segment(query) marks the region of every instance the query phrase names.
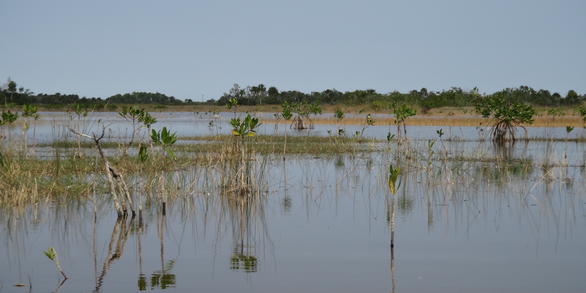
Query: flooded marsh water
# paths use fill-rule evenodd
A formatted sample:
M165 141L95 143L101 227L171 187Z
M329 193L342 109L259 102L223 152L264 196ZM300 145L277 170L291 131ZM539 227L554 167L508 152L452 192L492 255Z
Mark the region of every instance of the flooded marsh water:
M414 139L405 146L383 143L378 151L314 155L265 155L258 158L263 164L257 192L238 197L225 194L212 178L217 170L195 167L169 172L168 179L179 195L168 204L165 215L157 201L145 201L144 216L117 220L109 195L98 192L74 199L33 204L17 209L1 209L0 218L0 292L127 292L150 291L188 292L499 292L584 292L586 288L586 176L584 143L559 141L529 141L502 148L478 139L478 129L470 127L453 127L451 137L461 137L462 141L437 140L431 147L426 139L435 138L435 127L410 127L407 134ZM194 113L173 113L181 118L164 118L155 128L166 125L184 136L201 136L230 130L226 121L209 126L209 118L194 119ZM38 141L61 140L59 128L60 123L40 122L36 131ZM56 248L62 266L69 278L63 283L53 264L42 253L49 247ZM530 136L566 137L565 130L537 128L530 130ZM111 115L96 119L111 119L112 137L124 137L128 130ZM395 194L391 193L388 180L390 164L401 168ZM369 127L368 136L385 139L390 126ZM326 126L317 125L310 135L328 135ZM141 185L140 174L128 178L131 185ZM275 131L274 125L266 124L261 131L271 134ZM88 133L97 124L88 122ZM11 135L19 136L16 128Z

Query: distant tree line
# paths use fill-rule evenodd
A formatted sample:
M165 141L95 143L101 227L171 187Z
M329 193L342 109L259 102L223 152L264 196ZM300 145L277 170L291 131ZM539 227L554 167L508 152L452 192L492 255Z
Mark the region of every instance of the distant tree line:
M375 109L387 109L396 104L406 104L418 106L423 110L449 106L457 107L464 106L474 106L476 100L496 95L505 95L517 101L540 106L553 106L576 105L581 103L586 99L586 95L580 95L574 90L569 90L565 96L545 90L536 90L526 86L521 86L517 88L509 88L490 94L481 94L477 88L466 90L456 87L440 91L429 91L425 88L404 93L396 91L388 93L379 93L371 89L342 92L334 89L328 89L321 92L304 93L297 91L280 91L274 87L266 88L263 84L242 88L236 83L231 89L215 102L219 105L225 105L231 98L236 98L239 104L244 105L276 104L301 102L325 104L366 105L370 105Z
M306 93L294 90L280 91L275 87L267 87L262 84L241 88L237 83L227 92L217 99L211 99L199 102L189 99L183 100L160 93L136 92L114 95L105 99L98 97L81 97L76 94L66 94L56 93L52 94L34 93L29 90L18 86L15 81L10 80L0 88L0 103L20 105L31 104L54 105L76 104L99 106L103 106L115 104L146 104L179 105L205 104L212 105L226 105L232 99L236 99L239 105L255 105L293 103L357 105L367 105L376 110L386 110L397 104L406 104L419 107L424 112L429 109L448 106L453 107L474 106L476 100L490 97L494 95L505 95L517 101L538 106L568 106L582 104L586 99L586 95L579 95L575 90L570 90L563 96L558 93L542 89L536 90L526 86L521 86L517 88L509 88L490 94L481 94L477 88L466 90L456 87L440 91L430 91L425 88L402 93L397 91L386 93L379 93L371 89L342 92L334 89L329 89L319 92Z
M27 89L20 87L13 81L9 80L5 85L0 88L0 103L7 104L23 105L28 104L56 105L77 104L97 106L111 104L152 104L175 105L192 103L190 99L185 101L160 93L140 92L136 92L114 95L105 99L98 97L81 97L76 94L63 94L59 93L49 94L41 93L37 94Z

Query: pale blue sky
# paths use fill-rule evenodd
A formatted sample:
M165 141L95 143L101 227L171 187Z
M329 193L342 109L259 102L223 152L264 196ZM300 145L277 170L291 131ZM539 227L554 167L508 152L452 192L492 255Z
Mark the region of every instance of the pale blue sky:
M0 0L0 80L4 81L9 77L36 92L57 92L106 97L116 93L136 91L158 91L181 98L200 100L202 96L216 98L236 83L244 86L262 83L284 89L311 91L335 88L339 90L374 89L383 92L427 88L434 91L457 86L465 88L479 87L482 92L523 85L566 93L569 88L586 93L586 0L396 0L378 1L310 0L196 0L190 1L104 0L96 1L74 0Z

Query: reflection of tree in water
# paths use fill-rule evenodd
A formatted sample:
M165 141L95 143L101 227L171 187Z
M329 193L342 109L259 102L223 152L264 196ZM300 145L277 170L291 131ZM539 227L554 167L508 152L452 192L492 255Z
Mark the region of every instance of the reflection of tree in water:
M235 270L241 270L248 273L257 271L258 261L256 254L256 250L260 235L267 236L264 208L266 197L262 192L258 191L253 193L242 194L226 193L221 196L221 203L224 214L230 220L233 243L233 249L230 264L230 269ZM261 231L257 230L261 227Z
M170 272L173 270L176 261L173 259L166 261L165 256L164 236L166 224L166 215L162 213L158 215L157 226L157 233L159 240L160 250L160 260L161 268L150 274L150 279L143 272L141 262L140 260L140 271L138 279L138 290L143 291L150 287L150 290L159 289L175 288L176 282L176 275ZM138 235L139 241L138 240L139 252L139 260L142 259L141 253L140 235ZM150 280L150 284L147 282Z
M101 269L99 275L96 271L95 292L100 292L104 280L112 265L116 260L120 259L124 252L124 250L129 233L130 229L129 228L134 222L134 218L132 218L128 221L126 217L119 217L116 221L112 231L111 237L108 246L108 251Z
M95 248L96 234L95 225L93 230L94 236L94 247L93 251L94 255L94 263L96 278L94 292L100 292L104 283L104 281L113 264L123 256L129 234L134 234L137 240L138 262L139 266L138 289L142 291L150 287L151 290L156 288L161 289L174 288L176 283L176 279L174 274L170 273L174 266L176 260L169 260L165 262L164 249L164 229L166 225L165 219L165 215L158 215L157 231L160 242L160 250L161 268L151 274L149 279L143 272L142 267L142 235L144 232L144 224L141 217L137 220L134 218L121 217L117 219L113 227L107 250L107 254L105 258L100 271L98 273L97 258L97 253ZM96 220L94 217L94 226Z
M242 249L241 251L237 246L231 258L231 263L230 270L242 270L248 273L257 271L257 259L255 256L242 254Z
M283 210L285 213L289 213L291 211L292 205L292 201L291 197L287 196L285 196L282 201L282 206Z
M176 282L176 278L175 274L168 273L173 269L175 262L174 260L170 260L164 265L162 270L158 270L154 272L150 275L150 279L147 278L147 275L143 274L140 274L138 280L138 288L140 291L144 291L150 288L150 290L159 289L175 288Z

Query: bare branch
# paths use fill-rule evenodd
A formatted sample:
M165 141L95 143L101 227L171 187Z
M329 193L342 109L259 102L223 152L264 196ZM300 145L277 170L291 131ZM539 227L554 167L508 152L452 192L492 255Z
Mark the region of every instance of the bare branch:
M93 139L92 137L86 134L80 132L72 128L68 128L71 132L79 136L91 139Z

